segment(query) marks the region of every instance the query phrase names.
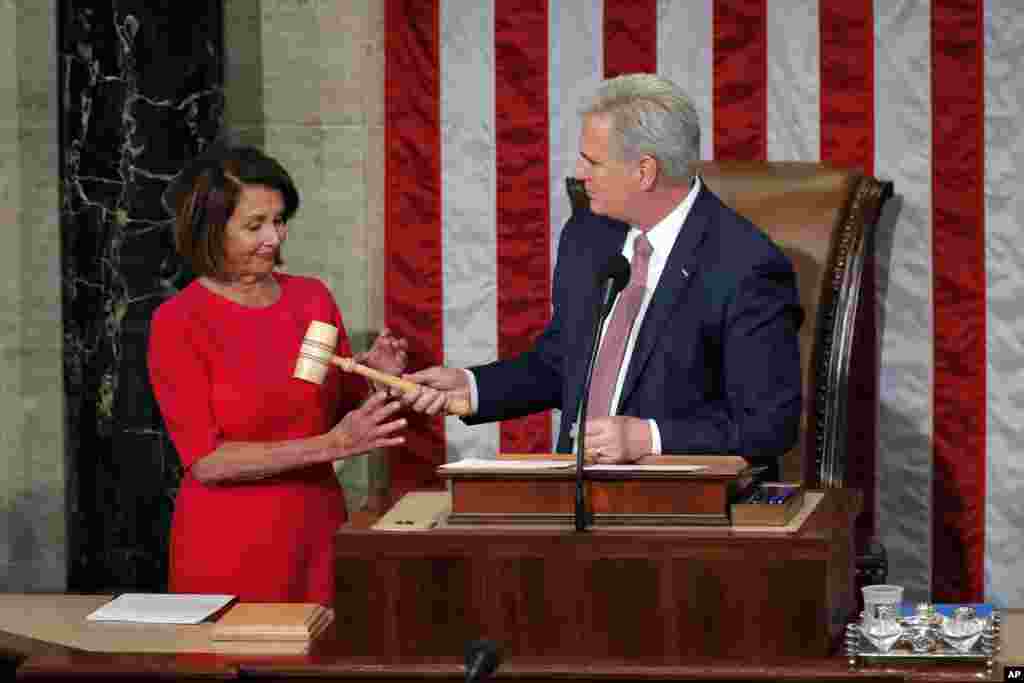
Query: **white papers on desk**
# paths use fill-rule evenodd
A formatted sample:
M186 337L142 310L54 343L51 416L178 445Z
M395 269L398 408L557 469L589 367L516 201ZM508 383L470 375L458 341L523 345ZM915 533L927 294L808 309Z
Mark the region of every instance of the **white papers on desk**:
M564 470L575 469L576 465L574 461L533 459L523 460L500 459L464 458L464 459L440 466L440 470L464 470L506 472L512 470L519 471ZM684 464L592 464L583 466L586 472L696 472L707 469L706 465Z
M706 465L681 464L594 464L585 466L584 470L590 472L596 471L619 472L696 472L707 469Z
M464 458L460 460L442 465L439 469L446 470L502 471L515 470L527 471L561 469L570 469L575 467L575 463L571 461L559 460L499 460L476 458Z
M101 622L128 622L162 624L198 624L225 606L234 599L235 595L215 594L173 594L127 593L121 595L86 616L86 620Z

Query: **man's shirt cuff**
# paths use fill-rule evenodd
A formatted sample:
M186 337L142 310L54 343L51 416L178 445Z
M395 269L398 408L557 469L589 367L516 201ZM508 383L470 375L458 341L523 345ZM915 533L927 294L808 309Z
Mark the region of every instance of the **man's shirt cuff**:
M462 370L467 376L470 389L470 404L471 414L475 415L478 411L478 405L479 401L478 394L477 382L475 378L475 375L471 370L463 368Z

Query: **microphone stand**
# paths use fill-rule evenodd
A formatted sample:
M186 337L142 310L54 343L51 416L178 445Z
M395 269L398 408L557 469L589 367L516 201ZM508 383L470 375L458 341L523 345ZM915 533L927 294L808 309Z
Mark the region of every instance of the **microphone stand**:
M599 346L599 337L602 325L607 315L606 307L602 301L602 311L596 318L593 333L593 340L590 357L587 364L585 379L581 401L581 408L577 418L576 453L575 508L574 513L575 531L580 532L585 531L590 522L590 516L586 509L584 490L583 464L585 449L585 423L589 402L589 392L591 384L593 370Z
M583 463L585 450L585 423L589 405L589 394L594 367L598 353L601 328L612 307L615 298L622 289L629 278L629 265L624 257L620 256L607 265L604 272L609 274L605 280L599 310L594 322L591 351L586 368L585 380L580 401L580 408L576 422L576 472L574 522L576 532L585 531L591 520L586 508L584 489Z

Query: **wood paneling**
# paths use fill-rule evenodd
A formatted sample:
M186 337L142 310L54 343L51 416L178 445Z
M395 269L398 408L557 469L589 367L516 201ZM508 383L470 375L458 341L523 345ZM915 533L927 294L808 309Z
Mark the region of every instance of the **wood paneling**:
M509 656L607 657L615 660L678 662L693 656L730 657L825 656L831 651L854 608L851 538L852 521L860 507L857 493L830 489L798 533L736 533L730 528L606 528L577 533L563 526L466 528L450 527L407 533L346 529L339 534L337 571L339 590L339 642L352 642L351 654L418 656L458 655L469 640L484 637L497 641ZM368 600L349 600L353 594L381 597Z

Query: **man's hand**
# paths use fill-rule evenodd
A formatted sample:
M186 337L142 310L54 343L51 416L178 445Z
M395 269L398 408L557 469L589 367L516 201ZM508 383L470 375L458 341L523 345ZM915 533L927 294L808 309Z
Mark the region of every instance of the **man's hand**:
M585 456L595 464L617 464L632 463L652 453L652 442L649 423L647 419L625 416L612 416L586 419Z
M441 411L449 400L460 399L469 404L470 398L470 386L464 370L442 366L434 366L414 373L403 375L403 378L422 386L421 392L408 392L401 400L414 411L434 415Z
M389 390L403 405L416 412L432 416L439 414L445 414L449 399L449 395L445 392L420 383L416 388L407 391Z

